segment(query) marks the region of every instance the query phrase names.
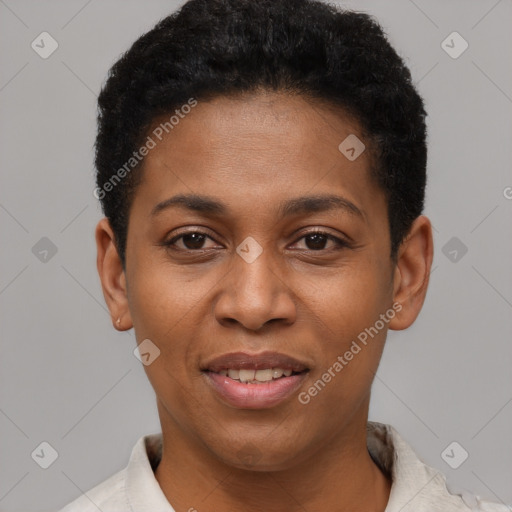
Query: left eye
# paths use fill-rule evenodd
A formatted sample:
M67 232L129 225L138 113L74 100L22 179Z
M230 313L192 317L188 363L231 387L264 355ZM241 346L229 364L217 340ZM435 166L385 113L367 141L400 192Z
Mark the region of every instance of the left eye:
M335 245L334 249L345 247L348 245L344 241L328 233L317 231L319 232L314 232L303 235L299 240L305 239L306 243L307 249L315 251L323 250L327 249L325 247L328 241L332 241Z

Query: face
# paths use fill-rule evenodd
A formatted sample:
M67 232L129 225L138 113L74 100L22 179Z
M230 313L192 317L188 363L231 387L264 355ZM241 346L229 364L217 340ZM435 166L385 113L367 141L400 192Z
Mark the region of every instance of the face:
M388 329L396 321L394 307L406 269L391 263L386 197L370 178L370 147L353 161L337 148L351 134L364 141L359 125L341 112L311 100L274 93L259 93L234 99L220 98L198 104L145 158L143 177L130 210L125 269L120 280L123 291L113 307L123 316L123 328L134 327L138 344L149 338L161 354L144 369L156 393L162 429L234 467L244 467L248 454L257 470L288 468L314 455L321 447L353 435L366 424L371 383L377 369Z

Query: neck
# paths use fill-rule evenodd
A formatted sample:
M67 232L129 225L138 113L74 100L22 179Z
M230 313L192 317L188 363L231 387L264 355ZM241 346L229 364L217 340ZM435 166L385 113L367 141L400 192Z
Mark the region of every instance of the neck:
M369 455L366 444L366 422L364 428L349 432L330 441L311 457L292 467L277 471L252 471L239 469L223 463L202 447L181 436L173 429L163 433L164 442L162 459L155 472L155 476L164 494L176 512L215 512L221 510L242 510L246 512L261 511L276 512L284 510L295 512L307 510L332 510L338 512L384 512L391 488L391 481L377 466Z
M391 487L390 478L383 473L373 461L368 452L366 442L366 415L363 420L351 425L322 446L319 450L299 463L278 471L257 471L240 469L222 462L201 444L196 442L171 424L166 425L166 429L162 428L164 441L162 459L155 472L155 476L164 494L176 512L216 512L220 510L243 510L247 512L276 512L284 510L295 512L307 510L330 510L338 512L384 512L387 504Z

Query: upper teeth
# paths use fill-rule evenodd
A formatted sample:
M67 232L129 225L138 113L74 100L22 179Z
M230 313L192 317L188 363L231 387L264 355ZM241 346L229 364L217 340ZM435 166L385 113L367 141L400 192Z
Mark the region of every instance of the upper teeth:
M286 378L292 374L292 369L272 368L267 369L256 370L248 369L234 369L222 370L218 372L221 375L228 376L232 379L239 380L242 382L265 382L280 378L284 375Z

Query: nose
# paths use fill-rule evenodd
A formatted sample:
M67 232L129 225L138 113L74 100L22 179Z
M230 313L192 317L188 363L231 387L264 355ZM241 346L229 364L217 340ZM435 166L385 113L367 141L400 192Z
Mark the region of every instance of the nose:
M287 272L280 271L280 267L271 256L269 251L264 251L254 261L248 262L236 253L233 258L232 266L222 283L222 288L217 298L214 309L215 316L218 322L227 327L241 324L246 330L258 331L271 322L275 323L280 322L286 325L294 324L296 317L296 306L294 294L292 288L287 280Z

